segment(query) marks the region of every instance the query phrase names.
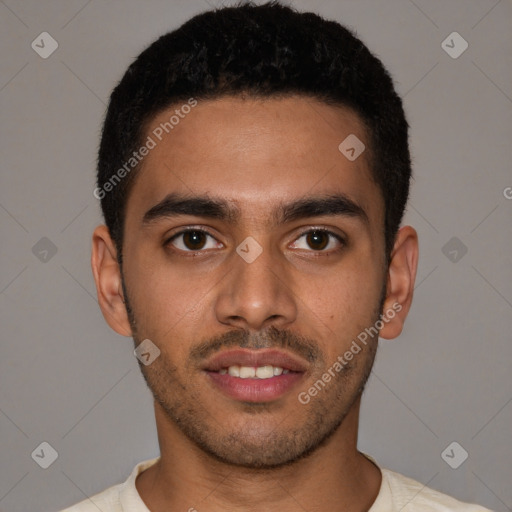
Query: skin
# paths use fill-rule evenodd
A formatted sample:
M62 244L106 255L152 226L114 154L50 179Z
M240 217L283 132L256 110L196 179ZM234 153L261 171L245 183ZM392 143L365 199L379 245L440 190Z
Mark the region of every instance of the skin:
M299 391L307 391L348 348L359 333L379 319L379 314L399 303L402 309L381 328L380 337L390 339L400 334L412 300L418 257L418 237L413 227L403 226L397 235L389 268L384 265L384 203L379 188L372 180L365 152L352 163L339 152L338 145L351 133L367 144L367 136L359 117L347 108L329 106L311 98L292 96L278 99L230 98L202 101L146 156L127 202L121 274L115 247L105 226L97 226L93 236L92 264L100 306L108 324L120 335L132 336L137 343L149 337L162 352L152 365L140 367L155 397L155 413L161 456L159 463L139 475L135 486L149 510L271 511L367 511L379 493L381 471L356 449L361 393L374 361L378 338L374 337L306 406L297 401ZM274 347L301 355L307 346L311 356L301 383L283 397L266 404L248 404L227 397L214 388L192 355L198 346L214 347L212 354L229 347ZM145 213L172 192L221 198L239 207L240 217L232 222L188 215L156 219L146 224L141 221ZM270 214L279 203L331 193L343 193L363 208L369 221L352 216L315 216L279 224ZM263 248L260 257L248 264L235 250L250 235ZM194 246L184 235L165 244L170 237L189 227L206 229L210 234ZM304 233L313 228L323 228L345 237L345 245L326 235L313 241ZM153 119L147 133L171 116L175 105Z

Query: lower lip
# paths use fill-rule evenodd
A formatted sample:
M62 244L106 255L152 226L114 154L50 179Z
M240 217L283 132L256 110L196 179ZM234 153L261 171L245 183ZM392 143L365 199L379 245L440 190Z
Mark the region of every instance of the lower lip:
M248 378L244 379L216 372L207 371L207 373L216 387L227 396L236 400L255 403L260 402L269 402L277 399L289 392L303 377L304 373L295 372L291 372L287 374L276 376L266 379Z

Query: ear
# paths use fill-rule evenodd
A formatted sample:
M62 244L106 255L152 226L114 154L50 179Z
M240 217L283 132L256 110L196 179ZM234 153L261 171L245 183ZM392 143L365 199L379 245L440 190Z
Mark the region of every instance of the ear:
M119 334L125 336L131 336L132 334L124 301L124 297L122 287L121 274L117 258L117 253L114 242L112 240L108 228L103 225L99 225L94 231L92 239L92 246L91 265L96 285L98 301L104 317L111 328Z
M401 334L412 301L418 261L418 239L417 232L410 226L404 226L398 231L392 253L387 278L387 291L382 314L384 325L379 334L380 338L391 339L395 338Z

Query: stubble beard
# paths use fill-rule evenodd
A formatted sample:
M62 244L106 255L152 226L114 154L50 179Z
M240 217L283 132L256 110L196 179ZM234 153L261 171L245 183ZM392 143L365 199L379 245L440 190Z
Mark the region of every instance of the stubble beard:
M377 337L357 354L358 364L347 364L325 388L306 405L296 402L296 410L301 421L294 421L292 426L285 429L275 422L269 430L268 425L273 419L271 404L243 404L236 410L245 416L235 428L228 430L222 425L223 412L210 413L201 398L200 393L191 380L181 378L178 369L169 359L166 351L162 349L160 355L149 367L138 362L144 378L156 402L168 418L195 446L215 460L230 465L251 469L270 470L293 464L305 458L326 444L337 431L364 390L372 369L377 349ZM122 282L126 307L136 347L144 338L138 334L138 325L123 279ZM378 306L374 312L374 321L378 320L384 304L385 286ZM327 367L323 362L314 381L324 373ZM263 424L267 431L262 435L261 428Z

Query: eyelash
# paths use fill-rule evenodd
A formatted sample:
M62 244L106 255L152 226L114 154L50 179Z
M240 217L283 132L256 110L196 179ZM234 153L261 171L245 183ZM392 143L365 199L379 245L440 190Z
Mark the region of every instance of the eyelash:
M324 233L336 239L342 246L336 249L332 249L328 251L324 250L315 250L311 249L311 251L320 255L325 253L326 255L336 253L343 249L346 244L346 242L344 238L338 234L325 228L310 228L299 235L295 240L298 240L304 236L314 232L319 232ZM174 234L163 243L165 247L173 244L170 243L180 236L192 232L199 232L216 239L213 235L203 228L195 228L191 227ZM185 253L191 256L194 256L206 251L203 249L193 251L174 248L173 250L178 252Z

